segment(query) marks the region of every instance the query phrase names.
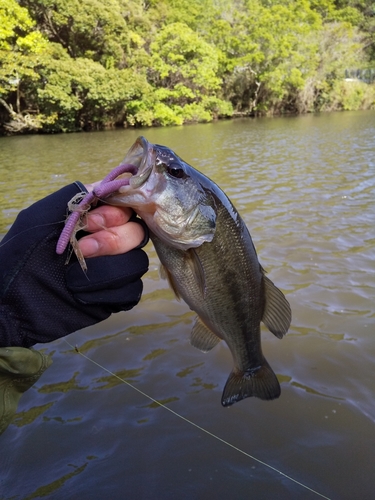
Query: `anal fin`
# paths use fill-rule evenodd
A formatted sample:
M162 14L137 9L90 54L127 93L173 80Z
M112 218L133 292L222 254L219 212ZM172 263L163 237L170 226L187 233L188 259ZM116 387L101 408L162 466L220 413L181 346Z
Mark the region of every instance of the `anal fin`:
M190 344L203 352L207 352L214 348L220 341L221 339L210 330L204 324L199 317L197 317L191 333Z

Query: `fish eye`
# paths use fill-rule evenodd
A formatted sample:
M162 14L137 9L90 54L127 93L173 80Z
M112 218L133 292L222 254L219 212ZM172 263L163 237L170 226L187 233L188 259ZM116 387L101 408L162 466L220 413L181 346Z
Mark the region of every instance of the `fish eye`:
M175 163L171 163L170 165L166 165L166 170L168 174L172 177L180 179L185 177L185 173L183 169L179 164Z

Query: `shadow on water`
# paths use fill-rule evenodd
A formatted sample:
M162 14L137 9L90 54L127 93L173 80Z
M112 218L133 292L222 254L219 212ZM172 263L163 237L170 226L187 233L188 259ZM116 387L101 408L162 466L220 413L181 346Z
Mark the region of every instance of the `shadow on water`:
M158 262L151 244L146 248L150 256L150 271L144 279L144 294L139 307L67 337L39 348L53 354L54 363L22 399L14 422L0 438L3 452L0 461L0 499L43 498L137 499L317 498L317 494L276 471L281 472L331 499L373 498L375 411L373 366L375 361L374 274L375 115L372 111L312 116L232 121L203 125L141 131L149 141L167 145L219 184L233 200L251 231L261 262L272 280L285 292L293 310L292 328L281 342L264 329L262 347L282 386L281 398L269 403L250 398L227 409L220 407L221 392L231 368L231 355L223 342L206 355L188 345L194 315L186 305L175 300L166 283L158 279ZM128 130L101 133L0 138L0 190L1 194L0 233L5 233L20 209L74 179L90 182L101 178L120 162L140 131ZM188 423L130 387L127 382L200 427ZM205 433L204 429L248 455ZM272 469L256 461L255 457L276 469Z

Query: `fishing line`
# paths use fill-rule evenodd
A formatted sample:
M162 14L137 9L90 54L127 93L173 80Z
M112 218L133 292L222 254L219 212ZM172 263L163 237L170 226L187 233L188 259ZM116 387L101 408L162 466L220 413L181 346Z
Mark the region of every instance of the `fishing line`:
M189 424L226 445L242 454L260 464L276 472L285 478L289 480L322 498L327 500L331 500L330 498L309 487L265 462L257 458L223 439L178 413L162 403L158 401L127 381L103 366L83 353L79 351L79 349L71 344L64 338L63 340L73 349L79 354L86 359L97 366L113 376L133 389L153 402Z
M63 223L66 220L62 220L60 221L59 221L48 223L41 224L30 227L16 234L3 243L1 243L2 239L0 241L0 248L6 245L12 241L14 239L19 237L24 234L34 230L41 227L51 226ZM5 238L5 233L4 236Z

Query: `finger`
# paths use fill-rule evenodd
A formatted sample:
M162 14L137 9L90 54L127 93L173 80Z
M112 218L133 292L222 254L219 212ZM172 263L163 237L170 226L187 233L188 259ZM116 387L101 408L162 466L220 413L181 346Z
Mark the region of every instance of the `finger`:
M105 230L99 231L81 238L78 242L79 247L84 257L94 257L106 255L116 255L124 253L138 246L144 240L145 234L142 225L135 222L128 222L128 223Z
M85 223L86 225L85 230L92 232L100 231L108 228L121 226L127 222L133 214L133 210L128 207L116 207L107 205L103 205L88 212L85 219Z

